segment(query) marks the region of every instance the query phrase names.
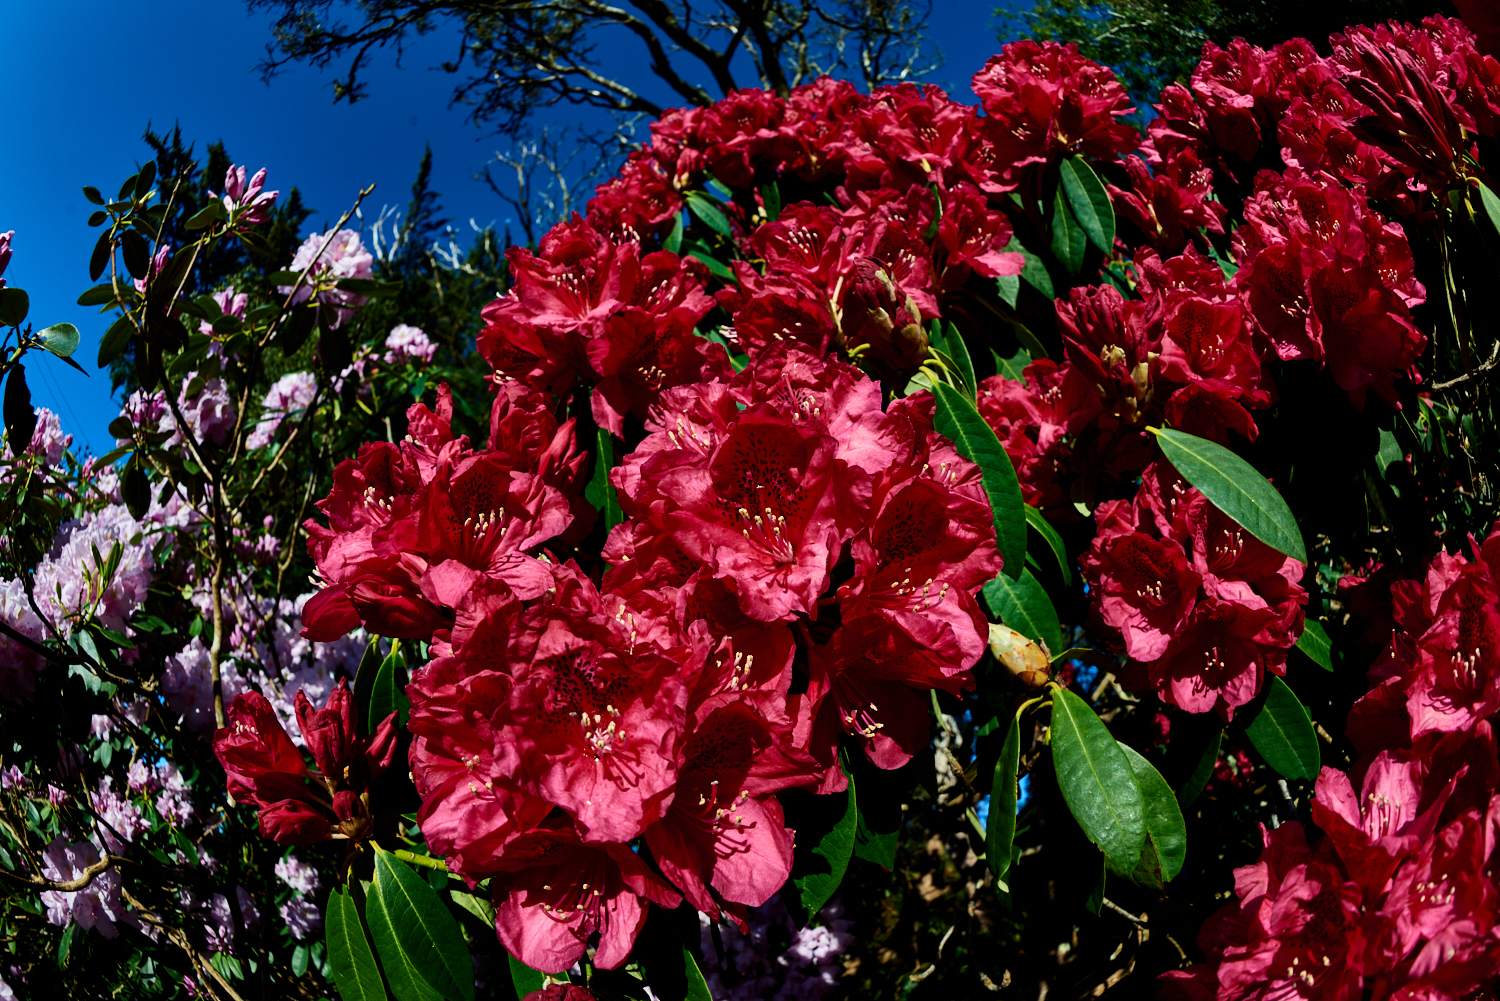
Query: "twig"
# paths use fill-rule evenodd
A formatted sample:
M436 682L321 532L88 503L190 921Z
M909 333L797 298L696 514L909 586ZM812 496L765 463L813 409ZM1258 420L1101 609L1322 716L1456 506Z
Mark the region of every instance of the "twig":
M123 899L137 911L143 921L161 930L171 942L179 947L187 954L195 969L207 974L226 992L233 1001L245 1001L242 997L232 988L224 978L193 946L184 932L169 926L159 917L149 910L126 889L121 889Z
M98 875L111 868L117 863L127 861L119 856L106 855L98 861L84 868L78 877L67 881L56 881L37 875L27 877L1 868L0 875L14 882L44 890L63 892L76 892L87 888Z
M1125 910L1106 897L1103 900L1103 905L1107 908L1117 913L1133 923L1143 928L1147 926L1145 918L1136 916Z

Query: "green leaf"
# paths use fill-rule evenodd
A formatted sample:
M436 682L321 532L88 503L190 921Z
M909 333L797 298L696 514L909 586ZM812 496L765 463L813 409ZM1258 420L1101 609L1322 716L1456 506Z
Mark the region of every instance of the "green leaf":
M673 228L663 242L663 249L676 254L680 249L683 236L683 223L680 211L674 218Z
M76 350L80 341L80 335L78 329L70 323L59 323L44 328L36 334L45 349L61 358L68 359Z
M1109 860L1107 856L1101 856L1099 877L1084 904L1085 909L1090 913L1098 916L1102 911L1105 894L1107 876L1109 869Z
M970 397L977 398L977 381L972 360L966 344L961 334L953 323L947 322L944 326L943 350L954 363Z
M98 281L100 277L107 268L112 252L113 246L109 230L103 230L91 254L89 272L91 281Z
M1077 276L1081 270L1088 240L1086 234L1072 213L1063 192L1060 188L1053 202L1051 229L1051 249L1056 258L1070 275Z
M1024 347L1017 349L1015 354L1007 358L1003 357L991 347L991 356L998 375L1008 380L1025 383L1024 368L1031 363L1032 357Z
M714 1001L707 983L692 954L687 948L682 948L687 984L687 992L685 996L685 1001Z
M0 326L16 327L23 323L29 312L29 296L23 289L16 287L0 288Z
M704 251L695 249L688 255L696 259L701 263L714 275L728 282L736 282L735 276L732 270Z
M596 434L596 446L594 467L590 480L585 489L585 498L599 511L607 530L611 530L624 519L615 490L608 477L614 463L613 435L606 428L598 428Z
M37 424L37 416L32 406L31 395L26 380L24 366L17 362L7 377L3 400L3 417L7 440L13 455L19 455L29 446Z
M109 327L100 342L97 364L100 368L106 367L126 349L134 332L134 327L128 319L122 316Z
M1054 554L1066 584L1072 586L1072 575L1063 541L1055 529L1042 513L1028 503L1025 508L1025 514L1028 525L1040 535Z
M266 281L273 286L294 286L302 276L304 272L300 271L283 270L270 273L266 277Z
M1213 442L1174 429L1153 429L1164 455L1189 483L1200 490L1211 503L1257 538L1274 549L1305 564L1308 558L1295 517L1277 490L1247 462L1228 449Z
M1087 161L1080 157L1074 156L1063 160L1060 165L1061 185L1074 218L1081 227L1091 243L1107 255L1112 252L1115 238L1115 216L1107 190Z
M1222 729L1215 731L1210 741L1200 756L1191 773L1184 782L1177 796L1181 808L1188 808L1203 791L1212 775L1222 743L1223 732Z
M475 990L472 960L456 920L429 884L391 853L375 847L374 883L366 904L366 919L388 981L397 1001L432 1001L435 997L453 1001L474 1001Z
M857 856L880 866L888 871L893 869L900 838L900 825L885 831L876 830L865 806L862 802L859 806L853 853Z
M496 910L491 901L481 896L457 890L449 890L450 900L474 916L489 929L493 930L495 924Z
M90 287L78 297L77 304L81 306L91 306L112 304L117 301L116 290L112 284L106 283Z
M226 212L221 202L214 201L188 219L185 225L188 230L193 231L204 229L210 227L216 222L226 218Z
M305 974L308 966L309 950L305 944L299 944L293 950L290 961L290 966L294 975L300 977Z
M858 817L858 811L854 778L845 768L848 777L847 804L843 817L823 836L812 850L812 854L820 856L826 861L830 871L810 873L794 880L800 892L800 898L806 916L810 921L827 904L837 890L846 872L853 853Z
M369 939L361 923L356 903L350 893L336 888L330 895L325 916L325 937L329 966L342 1001L386 1001L387 997Z
M997 880L1003 880L1011 865L1017 812L1020 739L1020 722L1018 714L1013 713L995 769L986 828L986 854L989 867Z
M732 231L730 222L715 200L697 190L686 194L686 203L690 212L712 230L723 236L729 236Z
M998 296L1010 307L1015 308L1019 295L1021 275L1005 275L996 278Z
M1147 886L1161 888L1179 873L1185 860L1186 840L1185 823L1175 794L1156 768L1135 750L1122 744L1121 748L1132 767L1144 801L1147 838L1134 871L1128 875Z
M1025 264L1019 277L1050 301L1055 298L1054 286L1047 270L1040 258L1029 252L1017 239L1013 237L1005 248L1005 252L1023 253L1025 260Z
M135 199L144 199L149 193L157 175L157 167L154 160L149 160L137 176L134 191Z
M983 587L982 596L992 616L1011 629L1044 646L1048 655L1062 652L1065 646L1058 617L1052 602L1045 589L1027 568L1018 580L1012 581L1002 573Z
M408 679L405 661L400 644L396 643L392 647L390 654L383 660L375 677L370 696L368 721L372 732L393 712L397 714L397 727L405 727L411 706L404 690Z
M782 204L778 183L774 180L768 182L760 188L761 199L767 221L775 221L779 216Z
M1305 623L1304 631L1297 640L1296 647L1326 671L1334 671L1332 655L1331 640L1322 624L1316 620L1308 619Z
M147 278L151 261L151 252L145 239L133 229L126 229L121 234L121 246L126 267L133 279L142 280Z
M1268 765L1287 779L1316 779L1320 769L1320 754L1317 737L1308 712L1285 682L1278 676L1268 675L1264 702L1246 729L1246 736Z
M518 999L523 999L531 992L545 989L547 979L546 974L529 967L513 956L508 956L512 982Z
M1131 764L1118 743L1101 720L1081 698L1065 688L1052 687L1051 751L1058 784L1069 809L1086 835L1118 865L1133 868L1146 840L1145 803Z
M92 203L98 205L105 205L105 199L96 187L90 186L84 186L82 190L86 199Z
M1486 213L1491 223L1495 228L1500 233L1500 198L1486 185L1481 182L1479 184L1482 203Z
M383 658L380 653L379 638L375 637L369 642L356 669L353 688L353 699L357 716L357 725L361 735L368 736L373 732L373 726L370 720L370 702L376 679Z
M1003 573L1017 579L1024 570L1026 535L1025 506L1014 467L994 432L981 416L973 403L952 387L939 384L934 386L936 430L954 443L959 453L980 467L984 487L991 505L998 547L1003 560Z

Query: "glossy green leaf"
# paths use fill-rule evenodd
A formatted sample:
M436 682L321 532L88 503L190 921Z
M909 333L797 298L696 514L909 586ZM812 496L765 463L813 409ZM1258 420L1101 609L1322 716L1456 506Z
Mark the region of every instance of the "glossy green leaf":
M1334 671L1331 640L1322 624L1315 619L1307 619L1302 633L1297 640L1296 647L1326 671Z
M1065 584L1072 585L1072 576L1065 545L1056 530L1041 512L1027 503L1024 511L1028 525L1039 534L1053 553L1061 571Z
M547 979L545 974L526 965L513 956L508 956L512 983L518 999L523 999L531 992L545 989Z
M822 856L830 870L826 872L814 872L795 879L805 916L810 920L828 903L842 882L852 856L858 819L858 809L854 777L848 774L847 803L844 814L812 849L812 854Z
M127 318L121 317L112 324L101 339L97 359L98 368L105 367L121 354L129 344L135 328Z
M24 366L17 362L7 375L3 399L3 417L7 440L13 454L19 455L30 443L38 421L27 382Z
M1070 275L1077 276L1081 270L1088 241L1088 237L1074 215L1063 192L1060 188L1053 204L1051 227L1051 247L1053 254Z
M1024 347L1018 349L1011 357L1003 357L991 348L991 355L997 374L1004 378L1014 381L1025 383L1024 368L1031 363L1032 357Z
M1020 722L1018 716L1013 713L995 769L986 828L986 854L989 867L997 880L1003 880L1011 865L1017 812L1020 739Z
M951 387L939 383L933 389L935 400L935 427L938 432L953 441L959 453L980 467L986 493L991 505L999 551L1003 560L1003 573L1015 579L1024 571L1026 532L1025 506L1014 467L994 432L981 416L973 403Z
M598 428L596 435L596 446L594 466L590 480L585 489L585 497L600 513L607 531L612 529L624 519L615 490L609 479L609 473L615 464L614 460L613 437L606 428Z
M687 984L687 992L685 996L685 1001L714 1001L706 980L690 950L684 947L682 951Z
M1500 198L1486 185L1481 182L1479 185L1482 203L1487 216L1497 232L1500 232Z
M1019 579L1013 581L1002 573L983 587L982 596L993 618L1030 639L1044 645L1049 656L1065 650L1065 643L1056 611L1045 589L1029 570L1024 570Z
M974 398L977 393L977 381L972 360L965 341L955 325L950 322L944 324L943 350L954 363L970 397Z
M663 249L676 254L680 249L683 237L683 221L680 211L674 218L673 228L663 242Z
M997 292L1002 301L1013 309L1015 308L1019 295L1021 275L1004 275L996 278Z
M1115 235L1115 215L1107 190L1087 161L1080 157L1074 156L1063 160L1060 165L1061 186L1073 216L1091 243L1107 255L1113 250Z
M91 254L89 269L90 280L97 282L108 266L113 247L109 230L103 230Z
M732 231L730 222L716 201L701 192L693 191L686 194L686 203L689 211L713 231L723 236L729 236Z
M1280 677L1268 674L1264 703L1246 728L1246 736L1268 765L1287 779L1316 779L1320 769L1320 753L1317 737L1307 710Z
M763 209L767 221L774 221L778 219L782 205L781 196L778 183L773 180L760 187L760 191Z
M82 190L86 199L96 205L105 205L105 199L96 187L90 186L84 186Z
M1203 791L1208 781L1212 777L1222 743L1223 731L1217 730L1200 756L1192 771L1179 790L1177 796L1180 807L1184 809L1190 806Z
M357 666L354 677L352 695L357 717L356 721L360 734L366 736L371 734L374 726L370 719L370 705L371 697L383 658L380 651L380 637L375 637L370 640Z
M700 249L694 249L687 255L695 258L707 268L709 272L727 282L736 282L735 274L731 269L706 252Z
M95 306L115 303L117 299L116 289L112 284L107 283L93 286L85 291L78 297L77 304L81 306Z
M472 961L458 924L435 890L409 867L389 852L375 847L374 883L366 903L366 919L391 990L398 1001L474 1001L475 989Z
M1131 876L1138 882L1158 888L1169 882L1180 872L1185 860L1186 844L1185 823L1175 794L1156 768L1135 750L1122 744L1121 748L1129 761L1142 794L1147 838L1138 861Z
M1044 264L1039 257L1031 253L1013 236L1008 245L1004 248L1005 252L1022 253L1026 259L1020 278L1049 300L1055 298L1054 285Z
M399 644L393 644L390 654L381 662L370 691L367 718L372 731L379 726L393 712L397 714L397 728L405 727L410 709L410 703L405 691L408 675L403 653Z
M35 334L45 349L58 357L67 359L75 352L80 342L80 335L78 329L70 323L57 323L42 329Z
M1199 489L1211 503L1257 538L1274 549L1305 564L1308 558L1296 520L1280 493L1246 461L1228 449L1213 442L1174 429L1153 429L1165 457L1190 484Z
M464 910L471 914L489 929L493 930L495 924L496 910L492 902L485 897L458 890L450 890L449 895L451 900ZM442 873L437 873L446 880Z
M0 288L0 326L15 327L24 322L29 312L29 296L23 289L15 287Z
M1051 751L1058 784L1068 807L1087 837L1119 866L1133 868L1146 841L1145 805L1142 792L1132 767L1123 750L1102 721L1081 698L1065 688L1052 687Z
M855 832L854 855L876 864L889 871L893 869L900 838L900 826L885 830L876 830L878 824L870 818L863 802L859 806L857 827Z
M387 996L369 939L361 923L356 903L349 892L336 888L330 895L325 915L325 937L329 968L342 1001L386 1001Z

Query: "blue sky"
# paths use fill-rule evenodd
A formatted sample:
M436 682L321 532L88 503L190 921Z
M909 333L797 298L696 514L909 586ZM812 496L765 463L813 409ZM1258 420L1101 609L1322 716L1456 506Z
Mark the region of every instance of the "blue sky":
M457 222L504 223L508 211L474 175L506 141L468 124L463 107L448 108L453 78L433 67L452 55L455 34L435 34L408 48L399 68L390 54L379 57L368 76L370 97L353 105L332 103L331 74L294 65L265 85L254 69L270 36L268 15L250 15L238 0L148 0L131 8L133 19L150 23L149 44L116 48L80 45L83 38L107 39L121 22L121 5L95 0L7 5L5 30L7 58L6 155L0 158L0 231L16 230L7 281L29 292L34 325L71 321L83 332L77 360L93 374L87 378L53 359L37 356L27 369L34 401L60 413L77 446L105 452L114 444L104 430L119 408L108 396L108 376L92 367L107 318L74 302L90 284L86 263L98 232L85 225L91 210L80 189L91 184L110 195L148 154L140 137L148 121L160 131L180 122L184 135L201 149L222 139L238 164L269 168L269 186L284 191L296 185L315 212L309 225L332 223L366 183L377 184L364 216L371 220L383 203L404 207L423 147L432 144L435 183L447 215ZM930 37L943 49L945 64L930 80L966 96L968 78L996 49L993 3L935 0ZM587 114L566 106L539 115L538 124L574 124ZM673 103L669 94L645 84L640 88L661 103ZM605 43L600 51L618 51L621 62L634 57L623 44L617 50ZM647 77L643 68L630 73L632 84Z

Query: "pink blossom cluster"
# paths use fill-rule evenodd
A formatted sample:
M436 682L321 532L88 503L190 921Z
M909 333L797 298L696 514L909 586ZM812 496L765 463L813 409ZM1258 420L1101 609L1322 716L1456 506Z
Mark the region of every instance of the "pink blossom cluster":
M1369 675L1373 688L1351 711L1347 730L1360 755L1348 773L1324 766L1316 786L1311 818L1324 834L1311 843L1298 822L1264 832L1265 850L1256 864L1235 871L1236 897L1205 924L1198 941L1209 962L1165 975L1164 998L1229 1001L1245 998L1423 998L1456 1001L1493 985L1500 962L1500 889L1494 880L1500 829L1500 777L1492 717L1500 707L1500 528L1481 543L1470 540L1474 556L1440 553L1421 581L1386 582L1384 602L1393 626L1390 642Z
M283 295L292 295L293 305L314 301L330 309L330 318L326 322L335 327L342 325L353 315L354 309L366 302L366 297L339 289L336 284L344 278L368 279L372 276L373 256L363 244L357 232L345 229L310 235L298 249L289 267L290 271L307 273L293 295L293 286L280 286L277 291Z

